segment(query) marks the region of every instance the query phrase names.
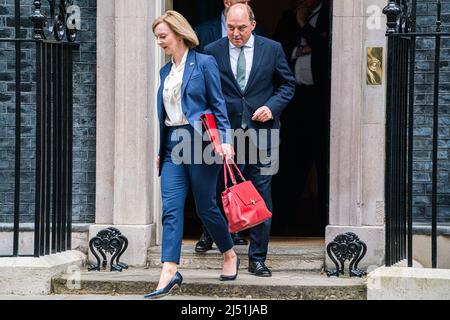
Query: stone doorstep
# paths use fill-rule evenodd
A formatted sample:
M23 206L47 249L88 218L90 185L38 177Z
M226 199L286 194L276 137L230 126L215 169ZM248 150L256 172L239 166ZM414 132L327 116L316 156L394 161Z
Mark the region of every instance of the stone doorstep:
M304 300L366 300L366 278L329 278L325 275L318 273L308 273L275 271L271 278L262 278L254 276L243 270L239 273L237 280L229 282L218 281L220 270L203 270L179 269L184 279L181 290L176 289L173 295L236 298ZM58 295L73 295L77 294L84 295L142 295L154 289L159 279L160 269L156 268L142 269L133 268L120 272L90 272L84 271L76 277L67 274L53 278L52 283L52 293Z
M313 271L320 272L324 267L324 257L325 255L323 246L291 247L280 247L270 247L266 263L269 268L280 271L284 270L289 271ZM183 245L180 264L180 268L187 269L207 269L220 270L222 266L222 254L215 248L205 253L195 253L194 249L194 245ZM147 262L148 267L160 267L161 246L149 248ZM235 249L241 260L241 268L247 268L248 264L248 246L236 246Z

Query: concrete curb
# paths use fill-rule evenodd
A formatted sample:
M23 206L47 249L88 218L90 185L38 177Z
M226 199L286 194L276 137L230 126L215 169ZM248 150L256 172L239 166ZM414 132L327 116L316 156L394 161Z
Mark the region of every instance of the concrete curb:
M381 267L376 269L368 275L367 290L368 300L450 300L450 270L446 269L415 268L397 267Z
M86 260L86 256L79 251L73 250L41 257L37 258L31 257L14 257L0 258L0 294L35 295L43 295L50 294L51 290L51 279L55 276L64 273L74 274L79 273Z

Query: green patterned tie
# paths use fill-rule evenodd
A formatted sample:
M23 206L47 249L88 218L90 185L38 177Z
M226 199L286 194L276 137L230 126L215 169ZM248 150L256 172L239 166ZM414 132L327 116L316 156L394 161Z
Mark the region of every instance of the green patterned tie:
M242 46L241 49L238 59L237 64L237 81L239 85L242 92L244 92L246 85L246 61L244 51L244 46ZM241 126L243 129L247 129L247 124L245 120L244 113L243 114L241 122Z
M237 64L237 81L241 89L241 91L244 91L246 84L246 61L244 51L244 46L242 46L241 49L238 59Z

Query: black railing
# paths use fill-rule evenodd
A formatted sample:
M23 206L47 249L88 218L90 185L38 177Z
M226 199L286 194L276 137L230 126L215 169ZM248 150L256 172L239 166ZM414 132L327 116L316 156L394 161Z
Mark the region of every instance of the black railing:
M36 207L35 224L37 232L35 232L35 256L64 251L71 248L72 158L72 51L72 46L61 43L54 43L47 41L39 41L37 45L37 63L36 67L38 82L37 90L36 137L37 144L36 167Z
M439 104L440 87L441 39L450 37L450 33L442 32L441 27L441 2L437 0L436 5L437 9L435 31L416 32L417 0L391 0L383 11L387 17L388 56L387 77L387 83L386 162L386 181L385 186L386 208L386 254L385 265L390 266L406 258L409 268L413 263L413 179L415 108L415 77L417 40L425 38L432 39L434 46L433 115L432 140L431 204L431 264L433 268L437 268L437 230L438 222L437 218L438 150Z
M0 43L9 42L15 43L15 146L13 242L12 254L6 256L28 256L19 252L21 189L21 121L22 93L21 84L22 72L21 68L22 48L24 43L35 43L36 99L36 143L34 233L34 252L33 256L37 257L71 249L72 203L72 132L73 128L72 111L72 97L73 93L72 74L72 54L74 49L78 48L78 44L74 43L76 35L76 29L67 25L67 14L66 9L73 1L62 0L58 2L54 0L48 1L50 6L50 21L41 13L41 1L32 1L35 8L34 12L30 18L33 23L33 39L20 39L21 29L20 0L15 0L15 39L0 39ZM68 37L66 42L63 37Z

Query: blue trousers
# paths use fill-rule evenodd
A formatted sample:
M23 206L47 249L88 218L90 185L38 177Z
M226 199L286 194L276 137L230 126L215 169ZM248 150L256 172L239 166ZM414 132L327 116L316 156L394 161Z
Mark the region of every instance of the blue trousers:
M163 211L162 218L163 229L162 236L162 262L174 262L179 264L180 260L183 234L185 202L189 186L191 186L194 197L197 213L203 224L214 240L220 252L224 253L233 247L233 242L228 230L228 225L216 204L216 189L218 174L221 166L217 164L193 163L194 157L194 134L199 136L191 125L174 127L165 127L165 144L161 156L160 154L162 206ZM202 143L201 151L205 148L206 144ZM181 144L185 149L180 149Z

